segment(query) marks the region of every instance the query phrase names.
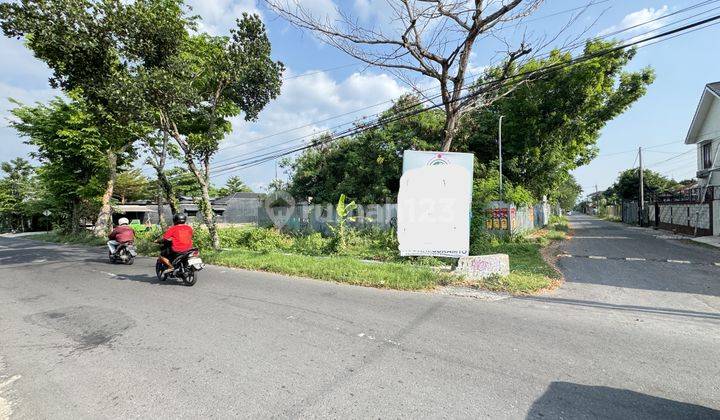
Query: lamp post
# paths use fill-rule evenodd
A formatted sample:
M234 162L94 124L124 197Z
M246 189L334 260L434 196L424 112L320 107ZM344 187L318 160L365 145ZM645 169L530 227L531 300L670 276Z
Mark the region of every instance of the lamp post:
M503 201L503 178L502 155L502 122L504 115L499 116L498 135L498 142L499 164L499 190L500 200Z

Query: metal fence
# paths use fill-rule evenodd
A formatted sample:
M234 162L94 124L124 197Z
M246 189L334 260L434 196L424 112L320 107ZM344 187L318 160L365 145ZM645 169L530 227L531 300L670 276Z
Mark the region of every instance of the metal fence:
M652 201L646 202L644 206L644 211L640 214L637 201L624 201L622 207L622 221L628 224L649 226L678 233L701 236L713 235L715 193L713 187L705 189L695 188L675 194L666 194L652 197Z

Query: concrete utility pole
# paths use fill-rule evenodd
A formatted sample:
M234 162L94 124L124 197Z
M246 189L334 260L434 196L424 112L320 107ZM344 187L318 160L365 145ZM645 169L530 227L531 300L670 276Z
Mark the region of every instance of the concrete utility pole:
M500 200L503 201L503 177L502 154L502 121L504 117L502 114L499 118L499 125L498 129L499 131L498 135L499 165L499 188Z
M599 185L595 184L595 194L594 198L595 204L595 213L598 214L599 214L599 201L598 186Z
M643 148L639 147L638 155L639 159L639 218L638 222L641 227L643 225L644 217L644 179L643 168L642 153L642 149Z

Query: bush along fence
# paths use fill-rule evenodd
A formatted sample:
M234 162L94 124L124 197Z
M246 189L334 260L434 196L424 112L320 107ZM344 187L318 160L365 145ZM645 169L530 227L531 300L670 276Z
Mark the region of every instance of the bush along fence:
M339 216L335 204L311 204L303 202L293 205L274 205L266 200L264 195L253 193L239 193L232 196L216 200L212 203L219 225L246 225L264 227L275 227L290 231L319 232L327 235L331 235L331 226L337 225L340 217L347 228L360 229L375 229L386 232L397 226L397 204L393 203L379 204L357 205L348 216ZM496 201L488 204L485 212L472 216L481 218L482 224L488 232L496 235L517 234L546 226L551 215L560 213L560 208L551 206L546 202L530 206L516 206L510 203ZM157 205L150 202L137 203L116 206L113 218L126 217L145 223L158 224ZM195 204L187 200L180 203L180 210L187 214L190 223L201 222L201 214ZM163 210L166 221L171 220L170 208L166 206Z
M622 205L622 222L629 224L646 226L688 235L701 236L720 235L720 198L713 187L705 189L698 188L685 191L675 194L658 195L645 203L642 215L637 201L624 201ZM705 190L705 198L702 197L702 190Z

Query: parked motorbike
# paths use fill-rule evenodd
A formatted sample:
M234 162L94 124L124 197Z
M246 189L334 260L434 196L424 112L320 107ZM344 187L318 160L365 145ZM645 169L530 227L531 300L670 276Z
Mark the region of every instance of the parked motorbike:
M128 265L132 265L134 262L134 258L138 255L133 243L126 243L118 245L114 253L108 251L109 258L112 263L122 263Z
M159 281L165 281L169 279L180 279L186 286L193 286L197 280L198 272L204 268L204 264L201 259L197 248L193 248L180 254L171 262L174 269L170 272L166 272L168 266L164 263L160 257L157 259L155 271Z

